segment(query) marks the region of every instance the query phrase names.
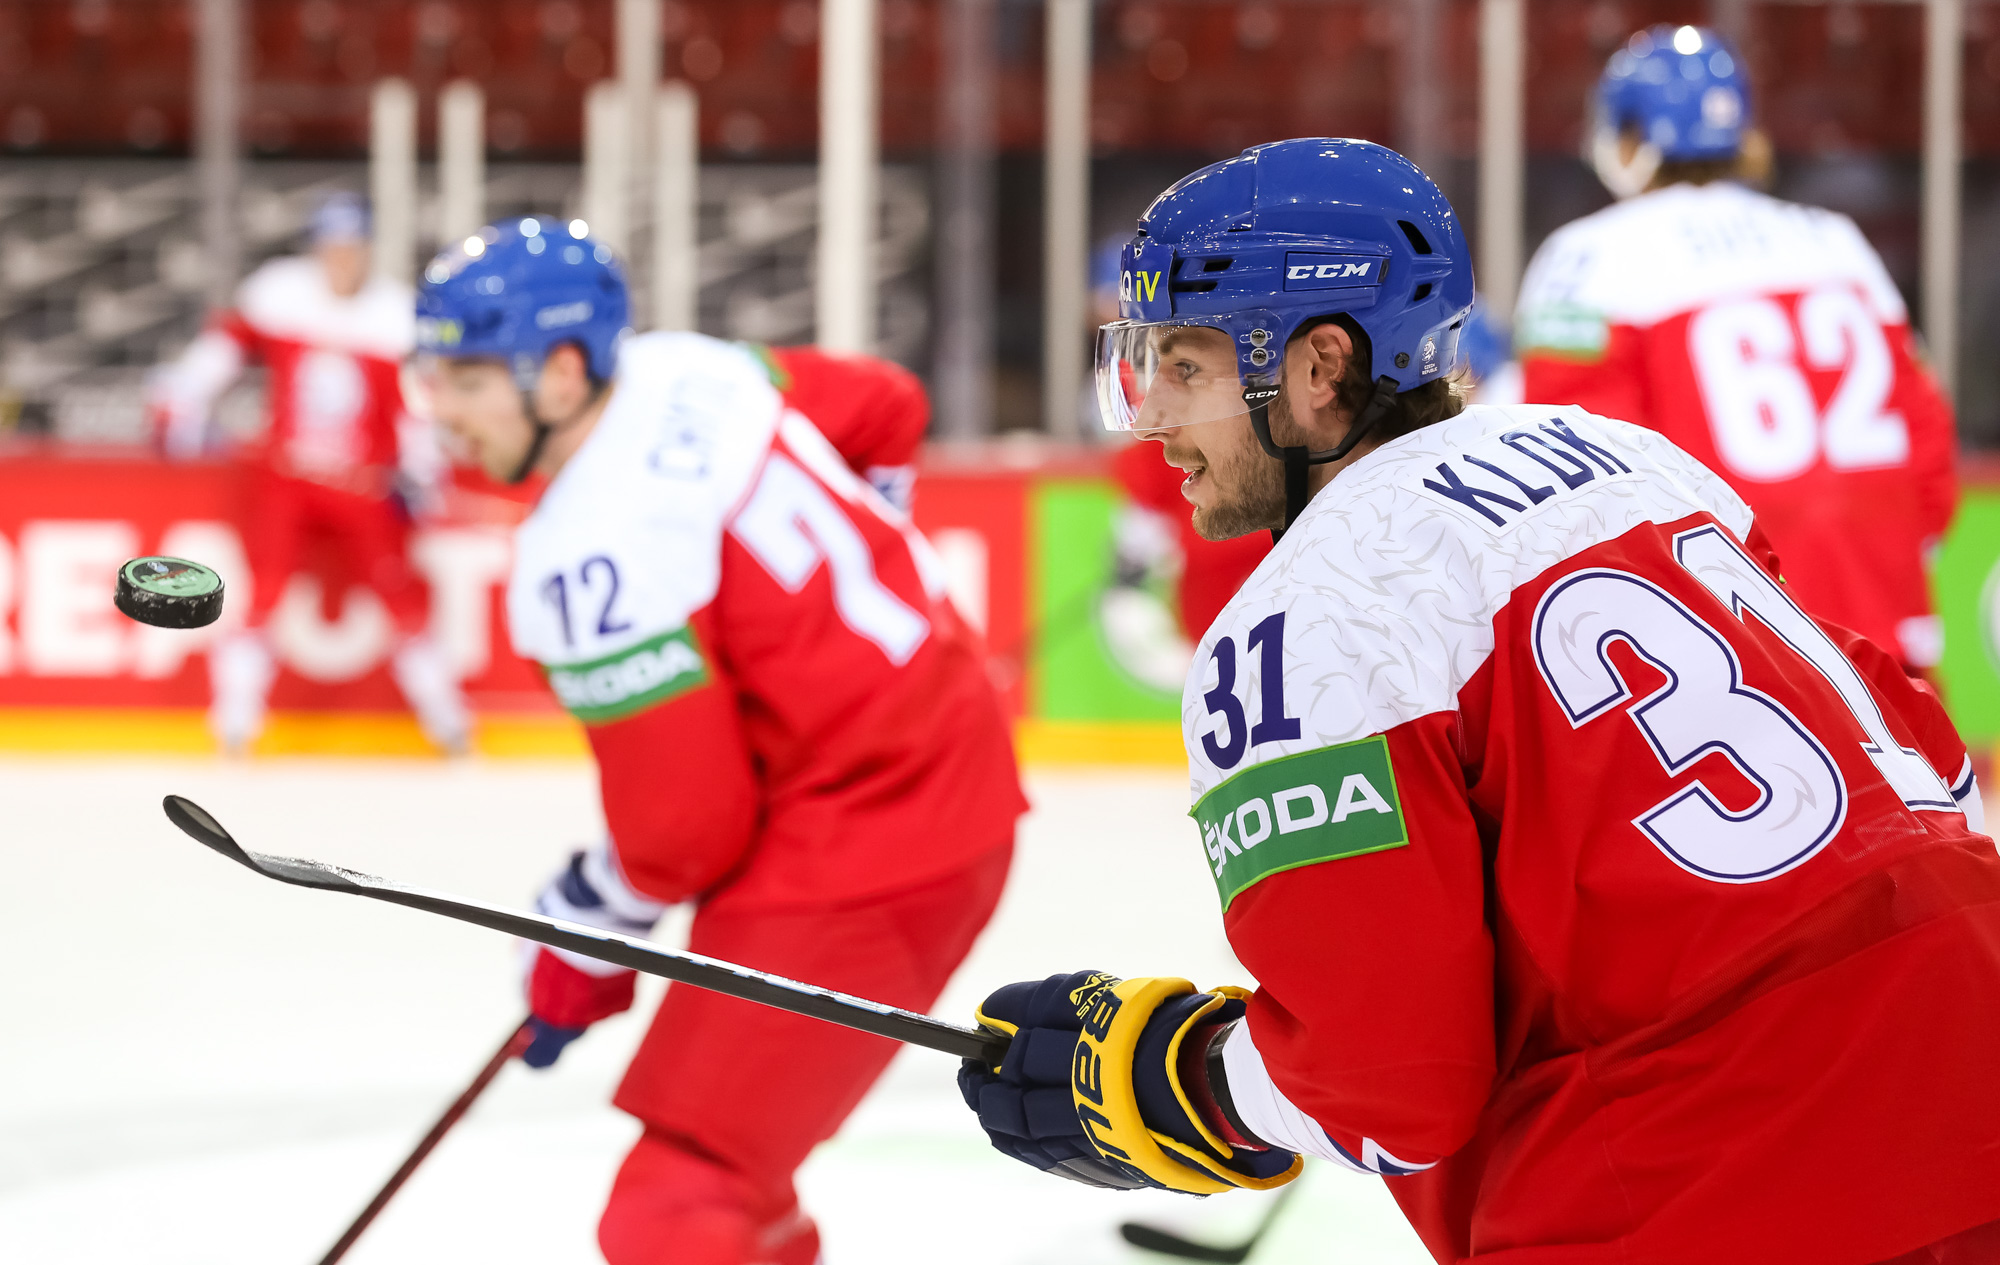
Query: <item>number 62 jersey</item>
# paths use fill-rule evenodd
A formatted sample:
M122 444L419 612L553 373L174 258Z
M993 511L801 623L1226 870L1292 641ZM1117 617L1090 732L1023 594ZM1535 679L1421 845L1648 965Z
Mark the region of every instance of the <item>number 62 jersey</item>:
M1719 478L1656 433L1576 408L1482 407L1386 443L1334 477L1230 603L1202 641L1183 702L1196 819L1232 946L1261 985L1222 1054L1227 1093L1250 1130L1270 1142L1383 1175L1438 1260L1536 1263L1797 1261L1868 1265L2000 1216L2000 861L1986 835L1965 748L1932 694L1865 639L1808 617L1790 597L1746 505Z
M606 822L624 875L644 895L669 903L702 896L727 883L736 908L822 905L898 891L944 877L1010 842L1022 801L1008 731L972 635L945 596L937 561L908 519L858 476L807 417L786 405L762 363L746 348L691 334L649 334L624 343L605 412L518 531L507 604L515 649L542 664L558 700L583 723L598 763Z
M1795 596L1805 607L1897 652L1912 669L1936 666L1943 640L1926 585L1926 555L1948 526L1957 500L1951 408L1915 354L1907 312L1894 283L1859 230L1844 216L1719 183L1673 186L1622 202L1557 230L1539 250L1524 279L1515 332L1527 401L1572 404L1658 430L1723 477L1749 502L1782 561Z

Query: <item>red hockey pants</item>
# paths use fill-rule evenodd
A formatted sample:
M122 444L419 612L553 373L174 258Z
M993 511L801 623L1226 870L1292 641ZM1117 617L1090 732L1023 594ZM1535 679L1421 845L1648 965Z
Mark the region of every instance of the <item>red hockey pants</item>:
M599 1243L610 1265L810 1265L817 1254L817 1231L798 1210L792 1176L814 1146L831 1136L895 1055L896 1042L681 985L671 985L614 1101L647 1128L620 1170L599 1228ZM727 889L704 904L691 926L690 950L910 1009L928 1009L989 919L1004 886L1012 846L1003 843L962 871L918 887L856 902L780 909L732 908Z
M331 538L346 557L356 579L370 587L388 607L400 632L409 635L422 631L426 617L427 590L407 560L409 521L388 497L364 495L261 469L253 480L245 543L254 589L248 627L265 627L290 575L298 568L306 539L315 534Z

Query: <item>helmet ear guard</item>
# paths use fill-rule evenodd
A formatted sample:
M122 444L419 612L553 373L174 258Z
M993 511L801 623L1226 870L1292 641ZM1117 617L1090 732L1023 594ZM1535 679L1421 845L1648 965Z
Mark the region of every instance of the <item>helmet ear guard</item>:
M1300 515L1309 501L1308 472L1312 465L1330 464L1345 458L1392 408L1399 393L1397 381L1387 375L1377 376L1369 399L1353 419L1345 436L1331 449L1313 450L1303 446L1279 446L1270 430L1269 409L1282 388L1282 375L1275 375L1268 384L1260 381L1244 390L1252 431L1265 454L1282 462L1285 468L1286 506L1284 525L1272 531L1274 544ZM1320 323L1335 323L1349 334L1356 363L1372 364L1372 351L1367 333L1345 313L1303 323L1291 337L1298 337ZM1284 353L1282 347L1277 354L1281 364Z

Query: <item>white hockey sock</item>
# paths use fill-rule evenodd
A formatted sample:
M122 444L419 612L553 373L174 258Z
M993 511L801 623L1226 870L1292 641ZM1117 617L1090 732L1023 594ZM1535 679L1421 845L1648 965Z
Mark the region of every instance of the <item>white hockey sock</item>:
M262 633L243 630L214 644L209 654L212 701L210 723L212 731L225 748L235 753L246 749L264 728L268 693L276 674L276 663Z
M391 665L392 675L427 737L436 745L455 755L467 750L470 739L470 716L457 678L440 647L428 636L420 635L406 639L397 650Z

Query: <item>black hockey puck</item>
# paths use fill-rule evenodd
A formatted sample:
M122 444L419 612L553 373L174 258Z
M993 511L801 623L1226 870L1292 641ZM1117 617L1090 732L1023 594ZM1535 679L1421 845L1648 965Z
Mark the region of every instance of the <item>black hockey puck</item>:
M116 609L138 622L159 627L183 629L202 627L217 621L222 609L225 588L219 575L211 569L189 560L170 557L142 557L127 562L119 569L115 597Z

